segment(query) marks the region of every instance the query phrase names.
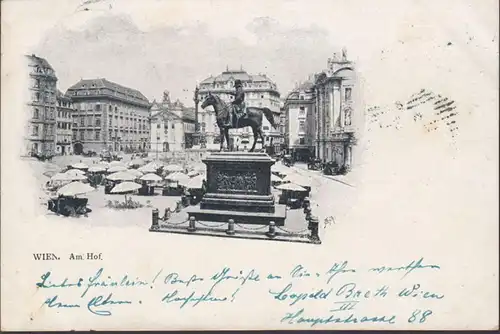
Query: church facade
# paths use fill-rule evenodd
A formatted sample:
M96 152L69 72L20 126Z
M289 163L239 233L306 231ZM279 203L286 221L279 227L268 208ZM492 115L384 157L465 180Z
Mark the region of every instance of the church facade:
M327 69L316 75L314 85L315 99L314 103L315 119L314 149L316 157L324 161L335 161L339 167L351 168L353 162L353 151L363 125L364 115L363 111L359 104L359 90L358 79L356 75L354 63L347 59L346 51L344 49L340 60L335 53L333 58L328 58Z
M162 102L153 101L151 109L151 151L156 152L163 152L182 151L192 146L192 135L195 131L195 121L193 108L187 108L178 100L171 102L169 91L164 91Z

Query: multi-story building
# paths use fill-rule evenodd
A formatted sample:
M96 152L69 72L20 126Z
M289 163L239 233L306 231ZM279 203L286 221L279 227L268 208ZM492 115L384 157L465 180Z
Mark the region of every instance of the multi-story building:
M192 148L194 144L194 136L196 128L196 124L195 107L184 107L182 111L182 116L184 135L184 141L185 145L184 145L186 149Z
M54 155L55 151L56 129L56 90L57 78L54 70L46 60L33 54L24 56L28 62L29 76L29 87L30 95L27 107L29 113L26 132L24 138L24 150L23 155Z
M289 93L284 102L283 111L285 114L285 145L287 153L291 155L297 161L308 161L310 157L314 155L314 139L315 131L314 104L315 100L314 89L314 83L307 81L299 85Z
M151 150L157 152L181 151L192 146L192 135L195 130L195 124L193 108L187 108L178 100L171 103L169 93L165 90L162 102L153 101L151 109Z
M356 103L360 100L356 98L358 92L358 82L356 76L354 63L347 60L345 49L340 60L335 53L333 58L328 58L328 69L316 75L314 87L315 93L315 117L316 122L315 131L315 156L326 161L335 161L339 167L351 167L353 162L353 150L360 130L364 121L363 112Z
M63 94L61 91L57 90L56 96L57 104L56 109L57 113L56 120L56 154L63 155L68 155L72 154L73 150L72 142L73 134L72 128L73 122L72 118L74 109L72 101L70 97Z
M73 113L73 148L74 154L79 154L84 150L98 151L105 149L116 151L146 151L150 149L150 109L151 105L146 97L137 90L125 87L100 77L99 79L81 80L68 89L66 95L70 96L76 109Z
M242 69L238 70L231 70L227 69L216 77L211 76L200 83L199 88L199 93L200 101L203 101L209 91L213 94L219 95L225 102L230 103L234 97L228 93L234 91L234 81L238 79L241 80L245 94L245 103L247 107L267 107L273 111L275 121L277 124L280 116L280 94L275 83L264 74L250 75ZM216 123L216 117L213 110L199 110L199 115L200 131L205 132L207 144L211 144L219 142L220 138L220 132ZM253 135L250 126L242 129L230 129L231 145L239 150L249 149L253 142ZM262 128L265 142L264 146L270 151L280 150L282 137L279 128L275 130L264 116Z

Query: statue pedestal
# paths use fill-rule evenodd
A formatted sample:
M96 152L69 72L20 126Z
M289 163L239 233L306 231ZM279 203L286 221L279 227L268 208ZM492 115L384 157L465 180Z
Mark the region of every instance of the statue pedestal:
M286 218L286 207L282 205L276 205L271 190L271 166L276 162L265 153L235 152L219 152L211 154L203 161L207 166L207 192L198 206L190 208L188 212L189 216L201 221L226 222L232 218L236 224L258 224L266 225L273 220L277 226L283 226Z

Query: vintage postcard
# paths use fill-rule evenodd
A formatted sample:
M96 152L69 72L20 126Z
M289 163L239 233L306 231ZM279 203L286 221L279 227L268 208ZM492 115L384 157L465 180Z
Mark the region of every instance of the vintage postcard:
M376 1L234 0L2 0L1 137L1 330L43 330L342 329L411 330L434 329L498 329L498 27L498 2L494 0L380 0Z

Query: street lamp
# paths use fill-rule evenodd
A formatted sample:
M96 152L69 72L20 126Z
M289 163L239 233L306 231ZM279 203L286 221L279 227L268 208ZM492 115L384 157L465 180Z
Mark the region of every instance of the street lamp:
M158 146L160 138L161 137L157 136L156 147L156 160L158 160Z

